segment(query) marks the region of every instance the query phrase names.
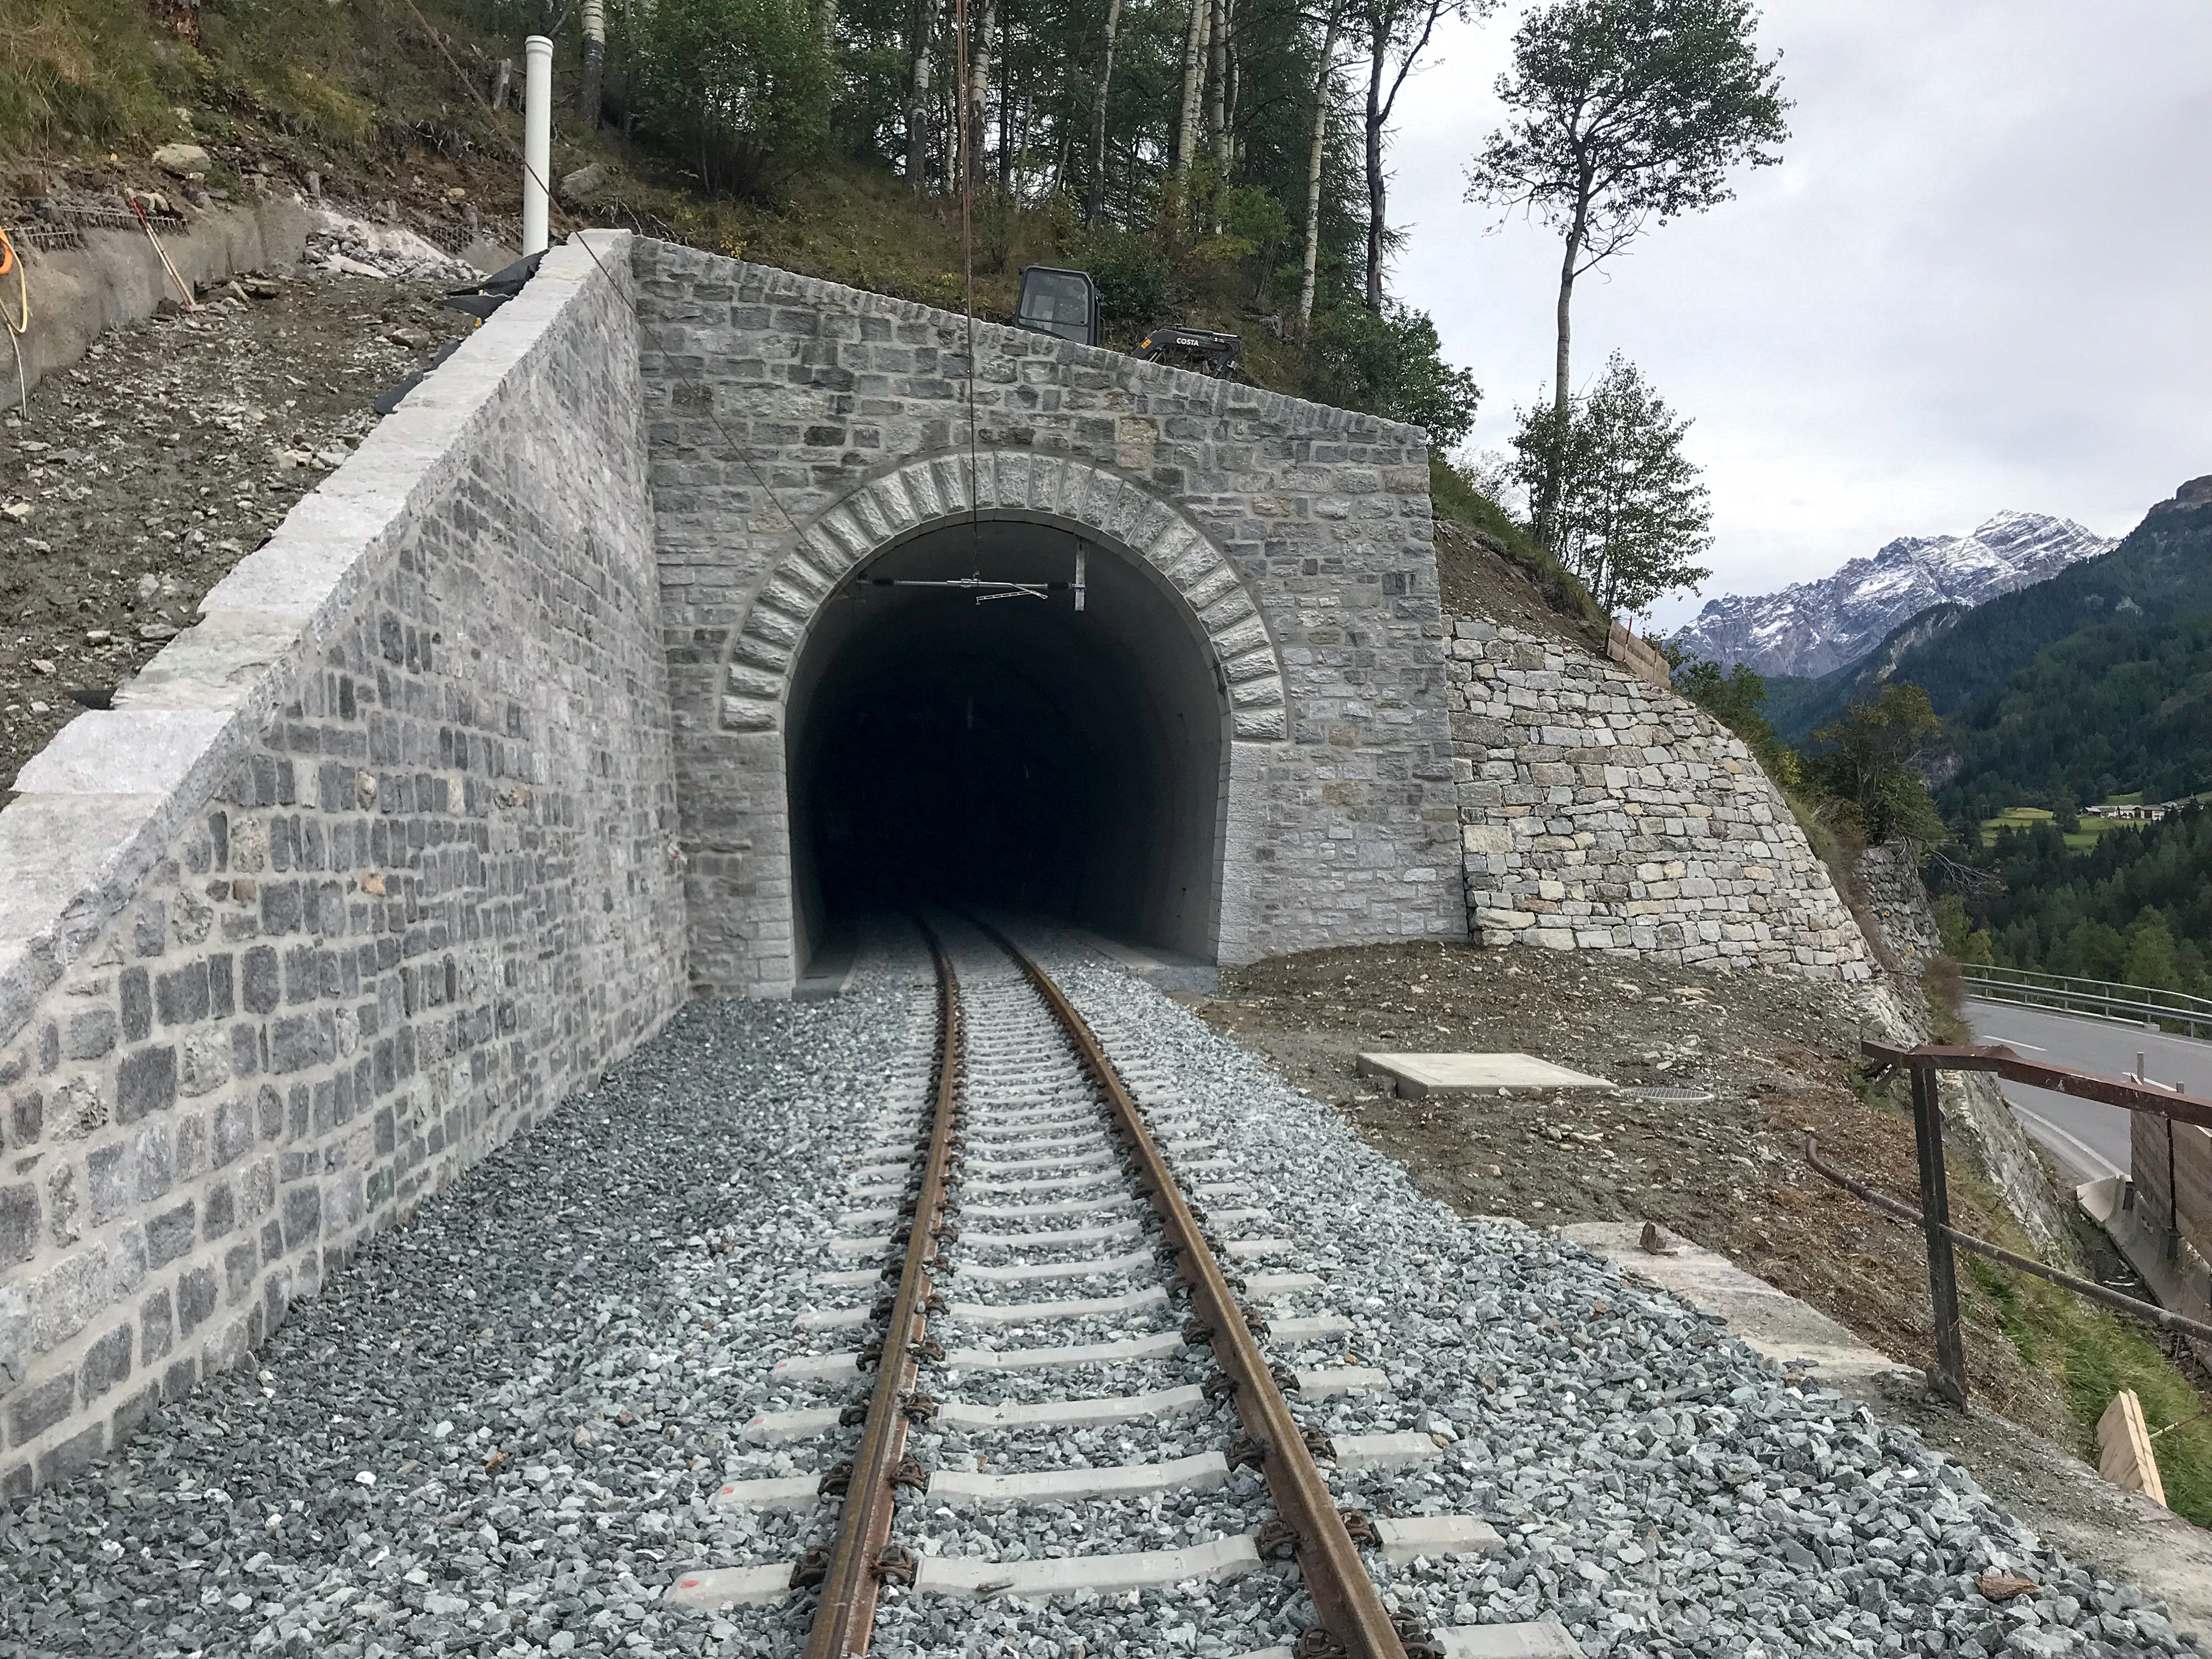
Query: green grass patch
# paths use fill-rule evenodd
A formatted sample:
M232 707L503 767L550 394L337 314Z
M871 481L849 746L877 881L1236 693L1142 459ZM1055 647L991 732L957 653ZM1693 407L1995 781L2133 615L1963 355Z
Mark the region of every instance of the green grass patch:
M1467 526L1493 550L1519 567L1537 586L1554 609L1592 625L1602 640L1608 619L1581 581L1501 507L1459 470L1432 452L1430 461L1432 509L1438 518Z
M2061 1386L2076 1435L2075 1450L2096 1462L2096 1424L2117 1392L2130 1389L2137 1394L2151 1431L2168 1507L2198 1526L2212 1526L2212 1417L2202 1416L2207 1402L2158 1348L2144 1328L2088 1304L2061 1287L1969 1255L1964 1258L1973 1285L1994 1309L1999 1325L2028 1365L2055 1378Z

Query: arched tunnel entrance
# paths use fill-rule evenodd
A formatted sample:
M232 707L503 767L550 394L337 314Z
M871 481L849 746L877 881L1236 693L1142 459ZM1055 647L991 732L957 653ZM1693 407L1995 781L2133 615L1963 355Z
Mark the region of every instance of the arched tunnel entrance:
M867 909L930 898L1048 914L1110 935L1212 961L1216 952L1228 722L1224 691L1206 638L1179 596L1129 555L1048 523L989 518L929 529L872 558L823 604L794 672L786 726L795 927L801 964ZM904 585L969 577L1051 586L1044 597L983 597L972 589ZM1085 556L1085 605L1079 613L1070 586L1079 548Z

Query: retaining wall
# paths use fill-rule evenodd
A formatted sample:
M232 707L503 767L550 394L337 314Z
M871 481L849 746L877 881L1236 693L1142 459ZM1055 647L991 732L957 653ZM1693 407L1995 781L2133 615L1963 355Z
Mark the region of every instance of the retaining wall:
M1450 618L1447 674L1470 925L1484 943L1609 951L1669 963L1785 969L1855 983L1875 972L1863 934L1784 801L1741 741L1695 705L1625 669L1553 641L1470 616Z
M605 274L580 246L566 247L203 602L203 620L159 654L110 712L82 714L22 771L0 822L0 1495L13 1498L79 1469L205 1371L237 1363L356 1246L655 1030L683 998L683 921L666 692L639 398L628 237L599 235Z

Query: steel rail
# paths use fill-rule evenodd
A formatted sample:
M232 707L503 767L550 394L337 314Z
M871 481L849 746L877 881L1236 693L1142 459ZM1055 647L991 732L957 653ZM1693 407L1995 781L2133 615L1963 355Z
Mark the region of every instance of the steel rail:
M859 1450L854 1463L817 1610L804 1651L806 1659L836 1659L865 1652L869 1644L880 1581L879 1559L888 1540L896 1507L896 1478L904 1455L908 1420L905 1410L915 1395L933 1280L933 1268L947 1201L947 1174L957 1115L964 1038L962 1003L951 962L934 931L921 925L933 958L939 995L939 1044L931 1141Z
M1407 1659L1407 1643L1385 1607L1293 1413L1273 1374L1220 1265L1122 1081L1088 1024L1039 964L998 929L979 921L976 925L1012 957L1048 1006L1111 1109L1121 1138L1136 1161L1139 1179L1190 1286L1195 1318L1206 1328L1216 1363L1235 1384L1234 1399L1245 1431L1264 1452L1261 1469L1279 1516L1296 1531L1296 1558L1321 1626L1352 1659Z

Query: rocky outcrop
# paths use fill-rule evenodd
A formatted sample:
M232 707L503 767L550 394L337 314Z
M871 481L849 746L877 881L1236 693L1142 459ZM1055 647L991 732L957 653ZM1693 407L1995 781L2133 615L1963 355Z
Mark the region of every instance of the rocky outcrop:
M1869 999L1869 1035L1902 1047L1929 1041L1932 1030L1925 998L1942 993L1923 983L1927 969L1941 952L1940 938L1918 871L1917 850L1907 842L1871 847L1859 856L1855 872L1865 905L1861 919L1879 935L1880 952L1892 966L1890 975ZM2061 1194L2006 1102L1996 1078L1986 1073L1939 1073L1940 1101L1953 1137L1962 1142L2010 1211L2043 1252L2069 1258L2072 1253Z

